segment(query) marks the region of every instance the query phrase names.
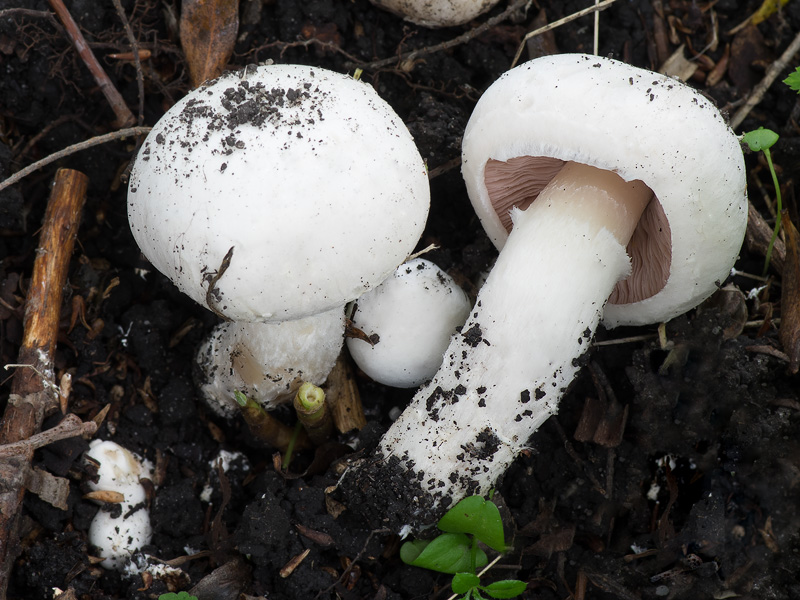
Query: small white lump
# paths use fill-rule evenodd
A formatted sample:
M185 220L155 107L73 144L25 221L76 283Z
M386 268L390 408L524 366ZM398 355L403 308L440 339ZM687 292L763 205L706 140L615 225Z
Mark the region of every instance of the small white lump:
M377 6L402 17L408 21L429 28L435 28L455 26L467 23L490 9L497 4L499 0L370 0Z
M349 352L360 369L377 382L399 388L415 387L428 380L437 372L451 337L467 318L471 306L468 297L449 275L428 260L417 258L400 265L395 272L380 285L358 299L352 319L354 325L374 341L374 345L357 338L348 338L346 342Z
M232 417L238 412L233 392L238 390L268 410L292 398L301 384L306 381L319 385L325 381L337 358L343 344L344 310L340 308L301 319L279 323L227 322L216 327L197 351L197 362L201 374L199 387L203 400L219 416Z
M152 530L146 502L146 491L139 481L144 478L152 478L153 468L151 461L140 458L114 442L109 441L93 440L86 456L99 463L98 473L99 481L88 484L92 491L118 492L123 495L123 500L112 511L100 510L92 521L89 531L89 542L97 548L98 554L103 560L101 564L104 568L124 571L133 554L149 543L152 535Z

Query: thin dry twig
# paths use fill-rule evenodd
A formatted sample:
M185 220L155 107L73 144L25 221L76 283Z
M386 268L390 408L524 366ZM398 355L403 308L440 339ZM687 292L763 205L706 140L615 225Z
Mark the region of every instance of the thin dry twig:
M136 70L139 101L137 125L141 126L144 121L144 79L138 42L123 8L120 0L112 0L112 1L125 30L132 52L132 57Z
M763 79L754 87L743 105L734 115L731 119L730 125L732 129L736 129L743 121L754 107L760 103L764 95L783 69L791 62L800 49L800 33L798 33L790 44L780 57L770 65Z
M38 161L19 171L1 182L0 183L0 191L1 191L14 184L30 174L60 159L80 151L99 145L128 137L142 135L147 133L153 128L149 127L131 127L88 139L84 141L67 147Z
M48 11L42 11L20 8L11 8L0 10L0 19L11 18L19 16L33 18L43 18L48 19L52 23L54 27L61 31L62 28L54 14Z
M512 68L516 65L525 47L526 42L530 39L534 37L563 25L581 17L604 10L617 0L604 0L592 6L567 16L554 22L526 34L519 46L514 58L510 66Z
M80 56L92 74L115 114L121 127L131 126L136 120L119 92L115 87L91 50L88 44L71 15L61 0L48 0L48 1L66 30L67 35L72 42Z
M445 42L411 51L392 57L368 63L358 63L354 65L365 70L375 70L401 62L412 61L418 57L449 49L468 42L484 33L496 25L506 20L525 6L530 0L515 0L503 12L461 35ZM610 3L616 0L605 0Z
M71 413L66 415L62 421L54 427L21 441L0 446L0 456L10 456L16 454L24 454L58 441L74 437L95 434L98 425L92 421L83 422L77 415Z
M14 444L28 440L39 432L46 415L59 409L60 405L55 391L53 357L58 336L61 304L69 264L88 186L88 178L78 171L61 169L56 174L52 191L48 203L25 304L23 323L23 338L18 355L18 363L30 368L17 369L14 375L9 402L0 420L0 444ZM34 447L30 444L11 455L0 455L0 480L4 481L0 489L0 598L4 598L9 574L20 551L21 509L25 491L26 476L30 473Z

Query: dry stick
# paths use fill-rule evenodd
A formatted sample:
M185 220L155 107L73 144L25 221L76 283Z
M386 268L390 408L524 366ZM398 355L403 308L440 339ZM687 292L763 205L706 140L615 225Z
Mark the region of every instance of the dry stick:
M38 161L19 171L1 182L0 183L0 191L16 183L28 175L62 158L72 154L92 147L98 145L132 136L136 136L148 133L153 128L149 127L131 127L95 137L89 139L67 147Z
M397 63L415 59L421 56L434 53L454 47L470 41L508 18L527 4L529 0L515 0L503 12L461 35L445 42L431 46L422 48L384 59L364 64L359 63L354 65L366 70L376 70ZM609 2L615 0L605 0Z
M92 52L74 20L61 0L47 0L64 26L69 37L82 59L92 74L113 110L121 127L127 127L133 124L136 120L119 92L115 87Z
M592 13L604 10L617 0L604 0L592 6L567 16L554 22L526 34L521 43L510 66L512 68L516 65L528 40L536 36L561 26L574 20Z
M112 0L119 17L122 22L132 50L134 66L136 70L139 101L137 124L141 126L144 121L144 81L138 42L134 34L129 21L125 13L120 0Z
M759 104L767 90L785 67L789 64L800 49L800 33L798 33L782 55L770 65L764 77L753 89L744 104L734 115L731 120L730 125L732 129L736 129L748 115L755 106Z
M76 414L67 414L63 420L56 426L43 432L34 435L24 440L0 446L0 457L27 453L60 440L81 436L95 434L98 425L93 421L83 422Z
M68 268L88 184L88 178L78 171L62 169L56 173L54 185L47 207L25 306L23 339L17 362L30 368L16 368L8 404L0 424L0 444L14 444L27 439L39 432L45 415L59 408L58 396L54 391L53 356L58 335L62 290L66 282ZM0 490L0 600L5 598L6 586L14 561L20 550L21 507L25 489L25 476L30 471L34 448L30 445L15 455L0 457L0 481L4 482Z

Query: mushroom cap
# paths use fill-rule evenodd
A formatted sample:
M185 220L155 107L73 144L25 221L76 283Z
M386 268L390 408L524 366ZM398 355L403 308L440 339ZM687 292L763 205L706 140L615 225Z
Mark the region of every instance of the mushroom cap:
M468 297L450 276L429 260L417 258L400 265L390 277L358 299L352 323L368 336L378 335L374 346L359 338L347 338L346 343L351 355L359 368L375 381L390 386L404 388L415 387L430 379L439 368L451 337L467 318L471 307Z
M461 25L468 22L492 8L500 0L369 0L375 5L399 16L412 23L430 28L437 28Z
M424 163L404 123L370 85L337 73L301 65L264 65L225 75L191 92L168 111L148 135L134 165L129 183L128 216L133 235L147 259L189 296L229 319L269 322L296 319L343 305L382 281L412 251L424 227L429 207L429 187Z
M607 327L665 321L692 308L711 294L727 277L742 245L747 217L744 158L737 138L715 106L703 95L680 81L606 58L572 53L537 58L505 73L481 97L469 121L463 139L462 172L472 204L491 240L501 250L511 227L509 211L513 205L525 210L565 161L573 161L616 172L626 181L641 180L655 193L628 245L633 274L619 284L606 305L603 320Z

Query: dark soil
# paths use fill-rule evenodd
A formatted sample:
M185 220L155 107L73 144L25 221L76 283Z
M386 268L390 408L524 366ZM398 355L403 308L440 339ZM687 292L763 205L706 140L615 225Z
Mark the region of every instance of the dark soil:
M709 304L669 323L663 348L653 327L599 331L597 340L631 340L595 346L559 411L531 440L531 448L506 474L496 496L515 544L485 579L517 578L528 582L528 599L800 598L800 396L797 375L789 375L777 333L781 278L776 274L757 296ZM272 599L399 599L448 598L449 578L402 564L397 536L371 529L351 510L334 517L324 491L337 481L333 450L322 450L322 470L286 478L274 469L271 449L259 445L240 423L214 419L198 401L192 380L192 353L218 319L183 296L141 257L127 226L124 173L136 144L131 139L75 153L56 164L86 172L91 182L62 310L63 326L56 361L58 373L72 373L71 410L86 420L111 405L97 437L114 440L156 462L158 485L152 501L153 543L145 549L153 564L172 560L171 574L125 577L94 565L85 533L98 506L82 498L85 469L77 458L87 443L72 439L37 452L36 465L70 479L69 510L60 512L29 493L25 498L26 536L8 586L9 598L50 599L56 587L86 599L143 599L194 586L199 598L236 598L240 593ZM480 93L505 70L541 6L549 22L586 7L589 2L539 0L525 16L503 22L464 45L375 70L366 63L454 38L469 27L432 31L410 25L362 0L242 0L239 36L230 69L269 59L352 72L356 66L408 125L432 171L432 210L420 248L435 242L441 248L428 255L472 291L496 254L472 213L458 169L461 132ZM800 30L800 4L793 2L755 28L727 34L760 7L760 0L707 2L620 0L600 19L600 52L645 68L657 68L663 53L685 43L690 57L718 37L691 83L731 114ZM35 12L0 13L0 168L4 176L69 145L116 129L112 110L55 21ZM22 304L54 169L51 164L0 195L0 360L14 364L22 334ZM153 124L190 86L175 26L179 2L124 0L122 4L141 45L153 53L144 63L143 124ZM66 4L134 114L140 103L133 64L107 56L131 50L112 2L73 0ZM790 205L800 152L797 96L778 80L739 128L770 127L783 136L772 152ZM358 437L362 448L376 443L394 407L402 407L413 391L388 389L357 376L369 424ZM550 52L592 51L591 16L563 26L536 45ZM772 195L771 179L756 155L748 155L750 197L767 219L764 197ZM760 274L764 256L744 249L737 270ZM0 0L0 7L48 11L46 0ZM707 75L729 50L728 67L719 81L707 86ZM744 275L730 282L746 294L765 283ZM236 455L221 478L214 464L222 450ZM585 410L599 415L601 431L586 431ZM0 387L0 409L5 407L10 387L7 379ZM298 474L312 462L309 454L296 460ZM308 551L290 575L281 570ZM766 324L741 328L741 322L766 319ZM506 8L502 3L480 22Z

